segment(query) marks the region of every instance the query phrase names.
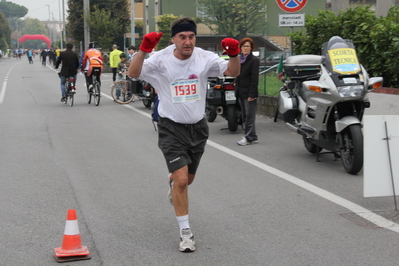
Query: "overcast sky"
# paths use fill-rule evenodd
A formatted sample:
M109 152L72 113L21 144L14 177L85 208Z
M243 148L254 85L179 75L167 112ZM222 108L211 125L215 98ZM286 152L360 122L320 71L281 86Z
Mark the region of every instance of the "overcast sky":
M53 20L53 16L55 21L60 21L60 16L62 21L62 1L65 5L65 13L66 11L67 0L7 0L7 2L12 2L19 5L25 6L28 10L26 17L36 18L42 21L46 21L50 19ZM50 10L50 16L48 15Z

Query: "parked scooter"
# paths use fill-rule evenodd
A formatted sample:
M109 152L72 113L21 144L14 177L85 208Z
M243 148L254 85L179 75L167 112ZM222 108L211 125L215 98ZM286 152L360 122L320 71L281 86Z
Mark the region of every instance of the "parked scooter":
M226 76L224 77L214 77L208 78L208 86L207 93L206 106L205 111L208 122L212 122L216 119L217 115L219 115L224 118L228 121L228 127L229 131L233 132L237 131L238 125L243 126L241 113L239 105L235 95L234 84L234 78Z
M327 42L322 45L322 56L314 55L298 55L287 58L284 65L285 75L289 77L290 81L284 81L284 85L279 92L275 121L279 112L288 126L303 137L305 148L311 153L316 153L318 162L321 150L325 149L333 153L336 159L340 157L345 170L351 174L356 174L363 168L363 149L362 120L364 109L371 106L367 96L368 92L381 87L383 82L383 77L369 77L367 72L358 61L353 43L349 40L345 40L335 35Z

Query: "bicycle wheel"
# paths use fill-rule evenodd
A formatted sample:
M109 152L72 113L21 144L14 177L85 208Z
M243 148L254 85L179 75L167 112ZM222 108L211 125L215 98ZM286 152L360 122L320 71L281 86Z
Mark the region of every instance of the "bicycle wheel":
M72 107L74 103L74 94L76 93L70 92L68 96L69 98L69 103L70 107Z
M123 80L116 82L112 87L111 92L112 98L113 96L114 101L120 104L126 104L130 103L133 99L130 92L128 91L128 87L129 83L125 80Z
M91 102L92 97L92 93L88 91L90 90L87 89L87 101L89 105Z
M95 82L93 86L94 100L95 105L98 106L100 104L100 100L101 94L100 86L99 82Z
M65 99L64 104L67 104L68 103L70 86L69 83L68 79L65 84L65 91L66 95Z

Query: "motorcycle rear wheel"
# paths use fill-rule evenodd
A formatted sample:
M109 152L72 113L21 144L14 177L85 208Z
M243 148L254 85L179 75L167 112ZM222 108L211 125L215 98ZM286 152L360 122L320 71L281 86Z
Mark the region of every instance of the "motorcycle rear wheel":
M238 123L237 110L236 105L228 105L227 108L227 114L228 128L230 132L236 132L238 127Z
M205 109L206 117L208 122L214 122L217 116L216 110L215 109L210 107L207 105Z
M342 131L343 146L340 151L342 163L346 171L350 174L356 175L363 167L363 137L360 124L354 124L356 125L351 125L346 128Z
M304 145L308 152L309 152L313 154L314 154L321 151L323 149L310 141L312 140L308 139L310 138L303 137Z
M147 108L151 108L152 101L148 99L143 99L142 101L144 106Z

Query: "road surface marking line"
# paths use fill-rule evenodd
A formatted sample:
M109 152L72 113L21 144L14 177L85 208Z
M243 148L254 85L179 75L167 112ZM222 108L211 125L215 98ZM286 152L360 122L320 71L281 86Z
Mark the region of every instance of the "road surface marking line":
M361 206L327 191L307 182L258 161L247 156L225 147L212 141L208 140L208 144L213 147L230 155L255 166L280 178L285 180L321 197L328 200L349 210L353 212L363 218L375 224L380 227L388 229L393 231L399 233L399 224L393 222L388 220L381 216L376 214L365 208Z
M4 79L1 92L0 93L0 104L2 104L4 100L5 94L6 91L8 78L11 71L14 67L20 63L22 62L20 62L16 64L11 67L7 73Z

